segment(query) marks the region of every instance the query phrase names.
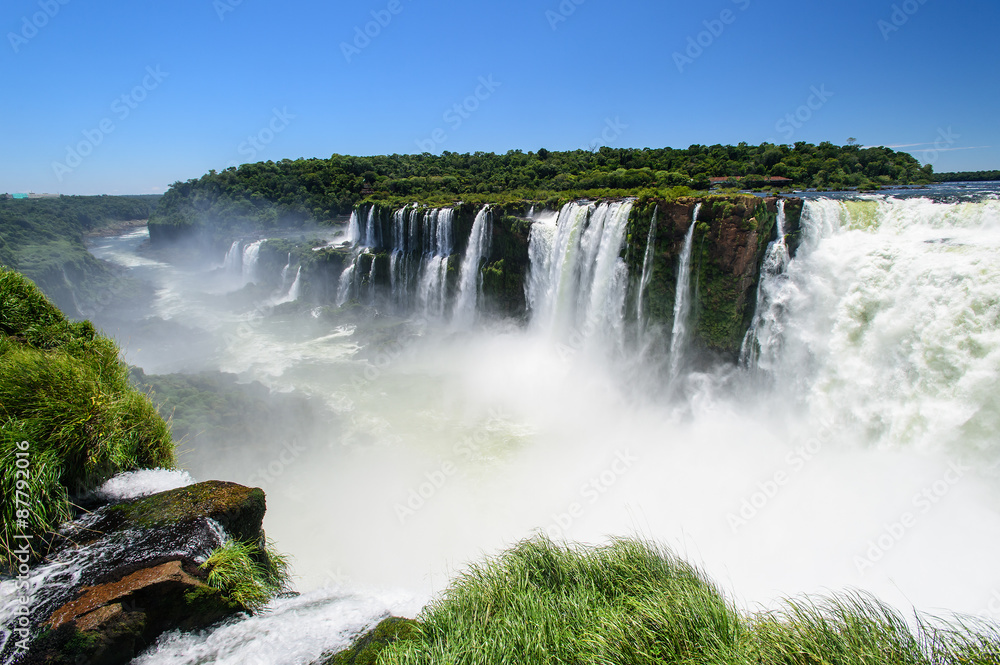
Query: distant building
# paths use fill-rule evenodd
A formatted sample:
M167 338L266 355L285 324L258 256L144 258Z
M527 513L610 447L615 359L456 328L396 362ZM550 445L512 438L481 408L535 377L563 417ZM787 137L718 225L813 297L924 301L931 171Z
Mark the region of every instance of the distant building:
M28 199L29 195L25 193L15 193L11 195L11 198L16 199Z
M61 195L57 194L46 193L38 194L30 192L26 198L32 199L53 198L57 198Z

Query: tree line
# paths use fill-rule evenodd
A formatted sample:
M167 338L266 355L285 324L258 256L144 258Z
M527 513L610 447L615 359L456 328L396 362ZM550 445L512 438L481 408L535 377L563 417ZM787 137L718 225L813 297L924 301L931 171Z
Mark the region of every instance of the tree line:
M790 145L693 145L685 149L644 149L603 147L593 152L584 150L492 153L452 153L360 157L335 154L328 159L289 159L247 164L171 185L154 215L154 223L180 227L205 225L220 228L248 224L264 227L296 224L309 220L324 223L346 214L363 200L405 197L423 201L433 198L456 199L503 195L535 200L599 191L618 194L657 193L682 186L698 191L710 189L710 178L737 177L746 183L768 186L771 177L789 178L784 187L839 189L857 188L867 190L902 184L927 184L935 181L932 166L921 166L913 156L884 147L837 146L827 142L817 145L801 142Z

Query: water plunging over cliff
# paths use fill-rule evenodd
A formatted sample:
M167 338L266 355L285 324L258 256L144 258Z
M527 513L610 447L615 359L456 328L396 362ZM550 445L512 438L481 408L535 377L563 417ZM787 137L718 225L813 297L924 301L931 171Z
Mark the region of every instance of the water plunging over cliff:
M698 203L695 207L691 224L685 237L679 260L675 293L675 300L670 351L670 362L669 377L671 381L675 380L680 372L687 342L690 312L691 261L694 231L702 204Z
M625 295L627 284L627 269L620 255L624 240L625 228L634 202L628 201L599 204L572 202L562 207L554 227L545 222L536 222L532 227L529 248L531 264L527 290L533 325L559 336L574 332L588 338L594 335L604 336L620 344L625 320Z
M141 662L159 665L230 659L263 652L275 664L306 662L280 634L332 634L328 644L341 643L342 628L366 623L337 614L373 587L410 590L424 601L464 565L541 530L556 538L597 543L635 533L672 547L708 571L740 604L769 603L780 596L859 588L903 607L985 612L1000 581L994 558L1000 546L1000 501L994 466L1000 458L1000 201L957 203L874 198L806 201L798 250L792 260L778 250L786 229L779 228L762 270L754 328L760 351L755 374L723 359L694 371L683 361L676 371L686 390L672 390L650 363L621 362L616 331L625 311L624 226L631 202L571 203L556 212L536 211L529 233L530 268L524 288L531 322L522 327L485 321L463 333L409 325L409 316L342 321L320 310L259 321L218 310L200 294L206 278L161 265L138 268L177 298L170 330L184 325L220 341L205 354L204 367L262 382L273 390L301 390L335 413L335 424L288 456L285 441L246 446L198 461L195 476L222 476L265 488L268 498L267 534L293 556L302 598L276 602L273 614L225 626L208 636L173 637ZM389 276L391 247L372 247L367 257L344 267L369 277L376 250L383 256L375 275L384 285L423 282L403 258L445 257L444 241L424 245L428 211L410 206L402 218L406 247ZM691 303L700 259L698 226L683 228L688 211L673 223L688 267L666 285L658 263L648 282ZM152 343L133 336L126 359L152 371L172 367ZM379 547L361 546L343 534L378 535ZM457 257L453 247L451 300L455 298ZM655 258L667 249L663 226ZM645 217L638 234L650 245ZM421 313L416 289L410 311ZM385 236L397 218L384 217ZM715 286L702 278L702 293Z

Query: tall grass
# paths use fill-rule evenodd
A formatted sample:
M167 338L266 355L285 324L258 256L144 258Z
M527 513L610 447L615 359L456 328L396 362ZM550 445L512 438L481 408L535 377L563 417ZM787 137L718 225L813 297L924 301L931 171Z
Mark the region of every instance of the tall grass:
M91 489L118 472L143 468L173 467L174 455L169 429L146 396L130 386L127 369L114 342L98 333L89 322L71 323L27 279L17 273L0 269L0 495L3 499L0 515L0 563L8 562L15 534L42 536L70 516L70 497ZM28 514L23 524L18 524L18 509L24 511L26 501ZM17 460L27 459L28 468L18 469Z
M391 645L378 658L383 665L556 663L615 664L862 665L995 665L1000 662L1000 635L996 626L970 621L943 622L920 617L912 627L898 612L867 596L859 594L816 600L789 600L781 611L748 615L736 609L702 573L665 550L645 542L622 540L601 548L561 547L541 537L520 544L497 558L468 568L440 598L422 610L417 636Z

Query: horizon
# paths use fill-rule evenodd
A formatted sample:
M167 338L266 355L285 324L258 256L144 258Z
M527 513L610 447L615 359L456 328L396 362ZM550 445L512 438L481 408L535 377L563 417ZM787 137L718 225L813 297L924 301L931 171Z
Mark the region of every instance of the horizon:
M986 84L1000 53L990 28L1000 23L1000 7L984 0L965 0L947 5L919 0L871 3L849 0L834 6L803 7L788 0L718 0L710 5L660 4L631 0L611 7L594 0L513 0L507 3L414 5L408 0L374 0L335 7L309 0L292 7L218 0L177 7L86 4L66 0L14 0L3 23L3 56L10 93L0 105L11 129L1 142L0 182L11 191L71 194L163 193L171 184L245 163L349 155L492 152L616 148L809 142L843 144L854 136L862 146L880 145L909 153L938 173L1000 169L999 90Z

